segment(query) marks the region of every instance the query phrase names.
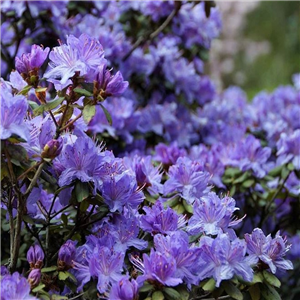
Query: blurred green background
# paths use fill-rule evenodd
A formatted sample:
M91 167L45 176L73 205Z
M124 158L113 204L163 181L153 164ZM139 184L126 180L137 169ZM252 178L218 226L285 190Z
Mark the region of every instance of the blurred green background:
M244 5L244 2L224 3L216 2L220 10L224 11L223 16L223 21L224 29L219 41L220 45L227 40L234 36L240 45L231 44L234 55L230 55L230 51L226 54L222 53L224 46L219 49L221 61L230 57L229 64L229 68L220 71L221 76L219 78L223 88L233 85L237 85L244 89L250 99L261 90L273 91L278 85L291 84L292 75L300 72L300 1L261 1L247 10L246 7L233 7L237 5ZM226 24L235 22L234 18L240 18L240 24L236 23L235 34L226 32ZM237 47L239 50L234 53L233 47ZM230 9L225 5L231 5Z

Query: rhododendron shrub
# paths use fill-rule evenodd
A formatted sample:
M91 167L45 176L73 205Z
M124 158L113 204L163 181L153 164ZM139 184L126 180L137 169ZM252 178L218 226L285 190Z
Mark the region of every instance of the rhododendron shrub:
M279 87L271 93L261 92L249 103L244 92L235 86L218 93L213 82L204 73L204 65L212 41L221 32L221 15L212 2L170 1L116 1L104 2L32 1L24 2L4 1L1 8L2 20L1 28L2 36L1 121L0 130L1 140L2 234L1 299L77 299L146 300L169 299L282 299L297 297L297 269L299 263L300 127L298 115L300 111L299 75L294 75L294 85Z

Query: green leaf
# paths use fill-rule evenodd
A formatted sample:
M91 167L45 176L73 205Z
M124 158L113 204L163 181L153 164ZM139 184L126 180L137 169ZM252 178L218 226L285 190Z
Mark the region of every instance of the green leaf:
M239 289L230 281L223 281L222 283L222 287L225 289L226 293L232 297L234 299L239 300L243 300L243 295Z
M68 224L68 216L66 214L62 214L61 217L62 223L63 221L64 226L67 226Z
M35 293L41 290L45 287L45 284L40 284L31 291L34 293Z
M267 283L269 283L269 284L278 288L281 286L281 283L277 277L271 273L267 272L269 271L264 270L263 272L263 276Z
M233 184L241 183L245 181L246 181L246 180L249 176L249 174L250 173L246 172L244 173L239 177L233 181Z
M185 209L182 203L178 203L177 205L172 208L179 214L183 214L185 211Z
M81 95L83 95L89 97L93 96L93 93L92 93L85 89L79 88L75 88L74 91L75 92Z
M283 165L279 166L278 166L273 169L270 171L269 171L268 175L272 176L273 177L279 176L283 167Z
M82 202L84 200L88 198L89 194L89 187L87 183L84 183L80 181L77 181L75 188L75 190L76 198L78 202Z
M210 278L202 287L203 290L208 292L209 290L210 292L213 291L215 289L215 285L216 283L214 279L212 278Z
M103 110L104 113L109 124L110 125L112 125L112 119L110 114L106 108L100 103L99 104Z
M48 88L46 87L38 87L40 88L36 88L35 91L36 93L45 92L46 92Z
M241 170L237 168L227 168L225 171L224 175L227 176L234 177L242 172L241 171Z
M249 292L252 300L260 300L261 296L260 295L260 289L258 284L256 284L254 285L249 288Z
M69 277L69 273L68 272L60 271L58 274L59 281L60 280L64 281Z
M248 188L254 185L255 184L255 180L253 179L249 179L245 181L242 183L242 185L243 187Z
M33 225L35 224L35 221L28 215L24 215L23 217L23 221L25 221L25 222L30 224Z
M52 266L50 267L42 268L41 271L43 273L52 272L57 270L57 266Z
M54 294L51 295L51 300L68 300L69 298L65 296L58 295Z
M172 288L164 287L163 289L163 293L165 294L168 299L173 300L182 300L181 296L176 290Z
M264 300L281 300L281 298L277 291L272 286L268 285L261 285L261 288L260 286L262 296L266 299Z
M182 300L188 300L190 298L190 294L188 290L187 290L185 286L181 286L177 288L177 290L180 295Z
M183 205L185 209L188 213L193 214L193 207L186 202L186 200L183 200Z
M96 107L93 105L86 105L83 110L82 112L83 114L83 118L85 122L85 123L89 123L90 121L94 116L96 112Z
M35 116L37 116L43 113L43 112L51 110L55 108L61 104L65 98L64 97L60 97L52 101L45 104L41 105L37 108L33 110L34 117Z
M29 100L28 99L28 103L31 109L33 110L39 107L39 106L36 102Z
M31 85L29 85L25 86L21 91L19 91L18 95L27 95L29 91L32 87Z
M287 166L288 170L292 171L296 168L295 167L293 163L289 163Z
M139 292L148 292L152 290L154 288L153 285L149 284L148 282L144 282L144 284L139 290Z
M152 295L152 300L164 300L165 298L164 299L164 294L160 291L155 291Z
M172 208L173 207L177 205L179 201L179 197L173 197L173 198L164 203L164 207L167 208L168 206Z
M89 201L82 201L80 204L80 211L85 212L86 212L90 204Z

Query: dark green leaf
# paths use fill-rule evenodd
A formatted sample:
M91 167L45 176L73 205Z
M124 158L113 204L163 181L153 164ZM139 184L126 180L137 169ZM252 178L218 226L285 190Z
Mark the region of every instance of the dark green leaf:
M260 287L261 293L265 299L266 300L281 300L281 298L277 291L272 286L266 285L261 285Z
M112 119L110 114L106 108L100 103L99 103L101 107L102 108L107 120L110 126L111 124L112 126Z
M84 108L82 114L83 112L83 118L86 123L89 123L90 121L94 116L96 112L96 107L93 105L86 105Z
M69 273L68 272L60 271L58 274L59 281L60 280L64 281L69 277Z
M209 290L210 292L213 291L215 289L215 285L216 283L214 279L212 278L210 278L202 287L203 290L208 292Z
M32 290L33 293L37 292L41 290L45 287L45 284L39 284L37 287Z
M258 284L256 284L254 285L249 288L249 292L252 300L260 300L261 296L260 295L260 289Z
M89 194L89 187L87 183L82 183L84 182L77 181L75 188L75 190L76 198L78 202L82 202L84 200L88 198Z
M32 87L31 85L29 85L25 86L21 91L19 91L18 95L27 95L29 91Z
M85 89L79 88L75 88L74 91L75 92L81 95L83 95L89 97L93 96L93 93L92 93Z
M155 291L152 295L152 300L164 300L164 294L160 291Z
M186 202L186 200L183 200L183 205L185 209L188 213L193 214L193 207Z
M24 215L23 218L23 222L24 220L27 224L28 223L32 225L36 223L35 222L29 215Z
M180 300L182 299L180 294L174 289L172 288L164 287L163 289L163 293L165 294L168 299L173 300Z
M255 180L253 179L249 179L245 181L242 183L242 185L243 187L248 188L254 185L255 184Z
M249 176L249 174L250 173L246 172L244 173L239 177L233 181L233 184L241 183L245 181L246 181L246 180Z
M281 286L281 283L278 278L274 275L265 270L263 272L263 276L267 283L269 283L269 284L278 288Z
M222 283L222 287L225 289L226 293L232 297L234 299L239 300L243 300L243 295L239 289L230 281L223 281Z
M269 171L268 175L272 176L273 177L279 176L283 167L283 165L279 166L278 166L273 169L270 171Z
M139 292L148 292L152 290L154 288L153 285L149 284L148 282L144 282L144 284L139 290Z
M68 216L64 214L62 214L61 217L61 219L64 224L64 226L67 226L68 224Z
M43 273L52 272L57 270L57 266L52 266L50 267L42 268L41 271Z
M64 98L65 97L60 97L52 101L45 104L41 105L37 108L33 110L34 117L39 115L46 111L52 110L53 109L60 105L63 102Z

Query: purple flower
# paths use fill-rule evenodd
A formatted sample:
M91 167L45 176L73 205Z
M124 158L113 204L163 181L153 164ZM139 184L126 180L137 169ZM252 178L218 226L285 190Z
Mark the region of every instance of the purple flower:
M27 253L27 261L29 262L31 270L32 269L39 269L42 267L44 258L44 253L40 246L39 245L35 245L30 247Z
M185 232L181 231L176 231L167 236L162 235L158 234L154 236L154 241L155 249L166 256L171 256L175 258L177 268L176 272L176 276L182 279L186 282L190 284L192 283L195 284L197 283L196 270L199 268L198 263L201 250L196 247L190 247L189 242L189 237Z
M246 171L247 170L252 169L254 173L258 178L262 178L266 173L266 172L263 167L263 166L267 161L271 154L271 148L267 147L262 148L260 141L250 134L245 140L241 146L241 149L240 149L242 157L238 164L242 171Z
M139 225L136 217L127 211L125 211L124 215L117 215L113 220L113 225L109 226L108 230L111 235L115 237L116 240L113 248L117 251L125 252L128 248L132 246L140 250L146 249L148 242L138 238L137 237L139 233Z
M287 135L286 133L282 133L280 137L280 139L277 143L277 147L278 151L277 150L278 160L278 164L284 164L290 161L292 162L295 168L295 169L300 170L300 129L296 129L291 135Z
M23 300L36 300L38 299L30 295L30 286L26 279L17 272L16 272L12 274L13 275L8 274L2 277L1 280L1 300L10 300L14 299Z
M68 240L67 242L60 247L58 255L58 264L61 270L62 269L66 269L66 270L72 267L72 262L75 258L76 253L76 249L75 244L76 246L76 241Z
M138 283L141 283L145 281L153 282L157 282L167 286L176 286L181 283L182 283L182 279L178 278L176 275L176 260L171 256L167 256L151 249L149 257L147 254L143 254L143 263L138 266L143 273L144 274L137 278ZM135 260L131 258L131 261L134 262Z
M103 59L101 64L100 65L97 69L94 82L96 94L100 96L100 101L110 96L118 96L122 94L127 88L129 84L128 83L128 82L123 80L123 76L119 70L115 75L111 75L111 71L107 69L107 63L105 59Z
M128 276L124 276L116 283L112 286L109 296L108 300L138 300L139 297L138 292L138 284L134 279L130 280Z
M112 174L109 179L104 180L102 190L102 194L104 201L109 207L112 212L118 211L122 211L124 206L133 208L137 208L139 204L144 200L144 194L138 189L135 177L127 171L120 174Z
M73 180L77 179L83 182L93 182L97 185L97 180L95 179L95 175L100 167L101 157L98 155L96 147L92 140L88 137L80 137L75 141L74 145L66 145L61 154L57 158L63 166L64 170L61 174L59 180L59 185L62 186L70 184Z
M176 165L171 166L168 173L169 179L165 182L164 187L164 194L170 194L168 193L178 192L178 194L190 204L194 204L195 200L206 194L209 190L208 183L210 176L209 172L202 172L203 167L197 162L194 162L187 158L181 158L181 157L177 160Z
M54 48L50 53L49 57L51 61L49 64L51 69L43 75L47 78L61 78L60 81L61 84L66 84L69 79L74 76L77 71L80 76L84 76L88 74L91 70L95 70L102 62L103 57L104 53L102 46L97 40L92 38L85 34L81 34L79 38L74 37L73 35L67 36L67 44L62 44L60 41L60 46Z
M200 239L200 243L202 264L202 268L199 268L199 276L200 280L206 278L213 277L216 281L216 286L219 287L222 280L226 280L231 279L234 275L238 275L247 281L252 281L253 277L253 271L250 266L251 262L245 255L246 253L246 245L245 241L236 239L231 242L227 234L222 234L215 238L215 239L205 236Z
M35 287L39 284L41 277L41 270L39 269L35 269L31 270L31 271L28 276L28 281L30 285L31 289Z
M12 135L16 135L27 141L29 138L29 132L27 127L24 123L24 119L27 113L28 105L27 101L25 97L21 95L17 95L15 96L10 93L8 89L7 90L2 84L1 87L0 99L1 105L1 117L0 132L0 136L1 140L9 139Z
M132 158L124 157L125 162L129 167L131 166L136 175L136 179L139 186L147 188L150 194L157 194L162 192L163 187L161 183L160 184L162 175L160 170L160 166L154 167L152 163L152 157L150 156L143 157L136 155Z
M48 47L45 49L37 45L33 45L31 48L31 53L24 54L20 57L22 58L16 57L15 59L15 63L16 69L20 74L24 74L23 76L31 75L30 72L38 70L43 64L45 61L47 57L50 50Z
M275 274L277 269L290 270L294 268L292 262L283 258L290 249L291 245L286 245L287 240L282 238L282 236L280 236L280 232L277 232L275 237L276 238L272 239L271 235L265 236L263 232L259 227L253 230L252 234L245 234L245 239L247 243L247 251L251 259L254 259L257 263L260 259L260 261L270 268L271 272Z
M155 159L161 162L165 165L171 165L175 164L178 158L186 155L186 153L185 149L181 149L177 146L177 142L176 141L174 142L168 146L162 143L160 143L156 146L155 147L156 154Z
M47 142L48 143L44 146L43 151L41 154L41 156L42 158L53 159L58 156L61 152L63 144L62 143L62 139L60 138L58 139L53 139Z
M153 235L158 233L167 234L177 230L182 224L182 218L180 218L174 210L169 207L164 210L163 205L158 199L157 202L151 207L143 207L144 212L145 210L146 215L142 215L140 219L141 223L140 227L145 231L149 232Z
M100 246L101 247L96 247L91 258L89 263L91 275L98 277L97 289L101 294L107 291L110 283L114 284L121 279L122 275L121 274L123 267L124 257L124 253L115 252L106 247Z
M220 198L213 192L211 192L207 195L202 197L198 200L194 206L194 215L190 218L187 229L191 235L196 235L203 232L210 235L216 235L223 232L227 231L228 227L236 225L242 221L242 219L238 220L232 220L234 210L235 211L239 209L235 205L235 200L230 197L226 197Z

